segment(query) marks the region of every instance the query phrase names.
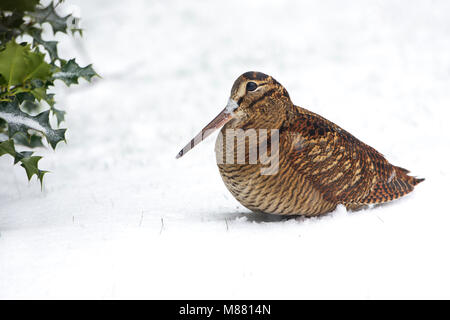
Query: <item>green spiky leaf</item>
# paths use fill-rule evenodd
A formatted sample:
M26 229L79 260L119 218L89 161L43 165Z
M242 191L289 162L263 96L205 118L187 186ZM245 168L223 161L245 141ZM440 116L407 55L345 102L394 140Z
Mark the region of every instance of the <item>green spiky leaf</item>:
M18 101L19 104L21 104L25 101L34 101L35 99L35 98L31 93L27 92L23 92L16 95L16 97Z
M32 114L38 112L40 108L40 104L37 102L35 97L32 93L28 92L24 92L16 94L16 96L18 103L24 111L30 114Z
M49 53L50 58L52 62L59 58L58 56L57 47L57 41L46 41L42 39L42 29L35 28L31 28L29 33L33 38L33 44L36 46L38 44L43 46L45 50Z
M72 84L78 84L78 80L80 77L86 79L84 80L90 81L95 76L99 76L93 69L91 64L85 67L81 67L75 62L74 58L63 64L59 72L55 73L53 76L54 79L62 80L68 87Z
M16 164L20 161L22 161L22 159L32 157L30 156L34 153L30 151L23 151L21 152L16 152L16 155L14 159L14 164Z
M23 46L11 41L6 44L5 49L0 52L0 73L6 81L9 90L10 86L23 85L27 80L38 79L45 81L51 79L52 72L51 71L51 65L44 61L44 55L39 52L31 50L30 45Z
M36 7L39 2L39 0L2 0L0 3L0 9L6 11L24 12L25 11L34 11Z
M47 35L43 34L43 24L49 24L54 34L61 32L74 35L77 31L82 37L82 30L78 26L78 19L70 15L64 16L59 15L55 9L64 0L58 0L54 2L46 2L46 6L39 4L40 0L0 0L0 155L8 154L14 157L14 164L19 163L24 167L30 180L35 174L41 183L46 171L39 170L38 165L40 157L36 156L30 151L15 151L15 144L31 148L42 147L44 137L53 149L59 142L65 140L65 129L52 129L49 119L50 112L56 119L58 128L65 117L65 111L55 108L54 94L48 92L54 80L61 80L68 86L78 83L80 78L90 81L94 76L98 76L91 66L81 67L72 59L67 61L59 57L57 47L58 42ZM23 43L17 43L17 39L22 39ZM24 36L29 35L31 40ZM49 109L43 102L45 101Z
M15 153L14 143L12 139L11 139L4 141L0 142L0 156L1 156L5 154L11 154L9 155L15 156L16 151Z
M40 8L36 8L34 12L29 13L39 24L48 23L50 24L54 34L61 32L66 33L68 24L68 20L71 16L70 14L64 17L59 16L56 12L52 1L47 7Z
M9 102L0 102L0 117L6 121L8 125L8 135L10 138L19 133L27 137L30 129L37 131L43 134L50 145L51 145L54 150L59 141L65 141L65 133L66 129L52 129L49 123L49 109L35 116L31 116L20 110L16 100Z
M46 87L37 87L39 88L35 88L30 91L33 95L38 101L44 100L45 101L51 106L53 106L55 103L54 98L54 94L48 94L46 90Z
M42 142L42 136L37 134L29 134L26 136L21 134L19 135L15 135L13 138L15 143L24 146L31 148L41 147L45 147L44 146Z
M21 164L21 165L25 170L29 181L34 176L32 175L36 175L42 186L43 176L49 171L43 171L38 168L38 164L39 160L43 157L37 156L29 156L31 157L24 158L20 160Z
M65 116L66 112L62 110L57 109L53 107L51 110L52 110L52 112L55 116L57 120L58 126L61 125L59 124L65 120Z
M41 158L40 156L32 156L33 152L27 151L17 152L15 149L14 141L11 139L4 141L0 142L0 156L7 154L11 155L14 159L14 164L20 162L22 167L25 169L29 181L35 174L42 185L44 175L49 171L40 170L38 167L38 163Z

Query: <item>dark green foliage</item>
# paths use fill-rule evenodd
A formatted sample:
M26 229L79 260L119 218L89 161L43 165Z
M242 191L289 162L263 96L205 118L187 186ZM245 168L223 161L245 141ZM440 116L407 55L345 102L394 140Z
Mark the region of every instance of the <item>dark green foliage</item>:
M71 25L74 20L71 14L63 17L58 14L55 9L61 1L51 3L45 7L39 4L39 0L1 0L0 5L0 156L9 155L14 158L14 164L20 163L25 170L29 180L35 175L42 184L43 175L47 172L38 168L39 156L33 156L33 152L25 150L18 152L16 148L29 148L44 147L43 138L54 150L60 141L65 141L65 129L51 127L49 120L50 115L55 116L58 127L64 120L65 111L55 108L54 94L49 91L57 79L69 86L78 83L80 77L90 81L97 74L90 65L81 68L73 58L67 61L59 57L57 48L58 42L53 40L44 40L42 25L47 23L51 26L54 35L58 32L69 34L82 30ZM28 35L32 38L31 43L20 42L21 35Z
M5 11L9 11L22 13L26 11L33 11L37 8L36 7L39 2L39 0L3 0L0 4L0 10Z

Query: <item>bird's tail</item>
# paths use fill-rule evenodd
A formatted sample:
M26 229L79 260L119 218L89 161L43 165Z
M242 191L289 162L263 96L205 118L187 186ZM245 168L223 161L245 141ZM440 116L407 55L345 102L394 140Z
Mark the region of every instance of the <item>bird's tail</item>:
M361 203L368 204L382 203L390 201L401 197L409 193L413 190L416 185L425 180L426 179L413 177L408 175L409 171L401 167L393 166L393 170L391 174L387 180L379 181L373 188L367 197L362 200Z

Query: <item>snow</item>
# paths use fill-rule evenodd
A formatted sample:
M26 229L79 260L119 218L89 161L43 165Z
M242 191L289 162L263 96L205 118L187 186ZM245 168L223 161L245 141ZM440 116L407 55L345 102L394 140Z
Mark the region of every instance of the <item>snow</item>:
M103 79L69 89L59 84L55 90L57 105L67 111L67 144L59 144L56 151L39 149L41 167L52 172L46 175L43 192L35 178L27 184L25 171L19 166L12 167L12 157L0 156L0 298L106 298L208 298L289 299L312 298L450 298L450 259L448 254L450 213L446 203L449 174L450 134L448 129L450 97L450 3L446 1L291 1L132 1L78 1L61 4L63 14L75 10L81 14L85 38L72 40L61 36L60 52L66 59L76 55L81 65L92 63ZM178 161L175 154L226 105L233 82L240 74L253 69L271 75L286 87L293 101L332 120L385 155L394 164L410 169L414 175L427 178L412 194L387 205L350 213L341 207L324 217L287 219L251 213L233 198L224 186L215 163L212 136Z

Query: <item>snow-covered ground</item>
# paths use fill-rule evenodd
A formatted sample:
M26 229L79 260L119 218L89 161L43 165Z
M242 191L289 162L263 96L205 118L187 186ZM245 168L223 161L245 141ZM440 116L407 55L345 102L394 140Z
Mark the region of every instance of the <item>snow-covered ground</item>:
M85 35L83 40L64 39L60 49L64 57L77 56L83 64L92 63L103 79L68 90L61 86L56 89L59 106L67 110L68 144L59 145L56 152L42 149L41 167L48 170L43 191L35 180L27 184L24 170L5 156L0 158L0 298L378 298L450 298L450 211L447 207L450 146L450 2L444 1L139 1L68 1L60 9L80 12ZM176 152L225 105L233 80L249 69L271 74L287 88L293 101L330 119L382 152L392 163L410 169L413 174L427 178L411 195L385 206L348 214L343 207L322 218L282 220L249 212L230 195L221 181L215 162L212 137L180 160L175 160Z

